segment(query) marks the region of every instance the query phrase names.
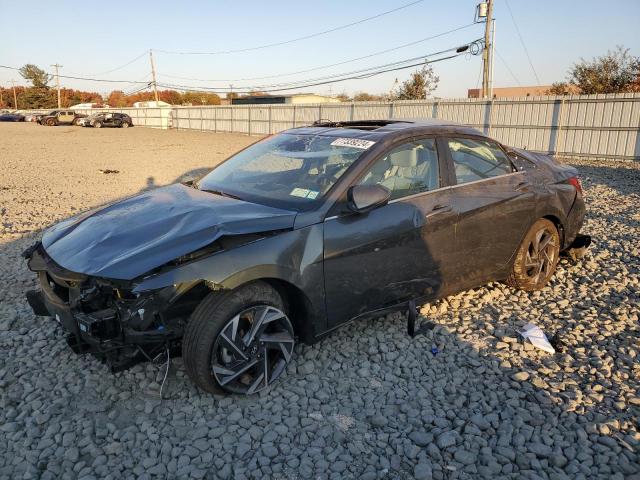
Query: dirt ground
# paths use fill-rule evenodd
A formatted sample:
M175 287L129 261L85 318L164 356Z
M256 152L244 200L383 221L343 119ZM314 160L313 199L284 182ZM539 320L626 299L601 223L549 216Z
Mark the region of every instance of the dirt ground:
M66 217L78 213L79 208L86 210L151 187L162 185L203 173L236 151L259 139L247 135L158 130L143 128L119 129L114 128L94 129L70 126L46 127L33 123L0 123L0 242L37 230ZM103 174L99 170L119 170L118 174Z

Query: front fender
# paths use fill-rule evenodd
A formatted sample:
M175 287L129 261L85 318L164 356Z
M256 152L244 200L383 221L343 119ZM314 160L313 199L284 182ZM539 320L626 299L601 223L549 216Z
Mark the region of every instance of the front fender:
M230 290L249 282L261 279L274 279L289 283L301 290L308 297L314 311L326 322L326 318L324 298L325 294L323 268L323 224L317 224L296 230L288 231L206 257L142 279L136 282L133 289L135 293L162 288L171 285L204 281L217 288Z

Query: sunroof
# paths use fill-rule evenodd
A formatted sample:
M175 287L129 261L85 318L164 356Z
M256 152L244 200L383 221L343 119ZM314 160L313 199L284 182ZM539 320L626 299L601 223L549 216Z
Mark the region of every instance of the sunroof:
M367 130L369 131L378 129L394 123L406 123L405 121L399 120L370 120L352 121L336 122L328 120L320 120L313 123L314 127L342 128L351 129Z

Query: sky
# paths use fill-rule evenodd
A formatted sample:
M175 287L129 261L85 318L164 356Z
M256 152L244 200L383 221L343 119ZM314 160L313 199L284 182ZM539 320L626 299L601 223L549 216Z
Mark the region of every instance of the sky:
M242 52L208 55L169 54L161 51L188 52L214 52L243 49L295 39L358 21L411 3L417 0L329 0L311 3L291 0L230 2L216 1L123 1L93 2L69 0L47 1L20 1L0 0L3 19L0 64L18 67L30 62L52 72L51 64L61 64L60 75L145 82L151 80L148 50L153 49L159 83L176 84L192 87L258 88L287 81L311 79L354 71L416 57L435 59L433 53L462 45L483 36L484 24L476 24L455 32L386 53L328 68L292 75L254 80L242 79L286 74L350 60L430 37L472 23L477 0L423 0L394 12L344 29L283 45ZM494 74L494 87L545 84L565 80L568 68L582 57L590 59L620 45L630 48L632 54L640 56L640 0L581 1L545 0L494 0L496 31ZM465 55L432 64L440 82L434 96L446 98L467 97L467 89L480 86L481 56ZM385 93L409 76L416 67L366 78L294 90L322 94ZM115 89L133 91L145 84L94 82L62 78L61 85L106 94ZM0 69L0 85L8 87L12 78L19 84L26 84L17 71ZM531 59L530 64L519 36L518 29Z

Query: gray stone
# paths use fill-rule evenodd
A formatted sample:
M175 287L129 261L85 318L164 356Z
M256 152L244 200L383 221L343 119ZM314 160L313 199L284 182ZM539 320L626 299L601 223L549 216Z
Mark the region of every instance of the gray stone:
M414 467L413 476L414 480L431 480L433 477L433 472L431 464L427 463L419 463Z
M413 432L409 434L409 438L417 445L424 447L433 441L433 435L429 433L423 432Z
M438 436L436 442L439 448L443 449L456 445L458 436L457 432L452 431L448 431L443 433Z

